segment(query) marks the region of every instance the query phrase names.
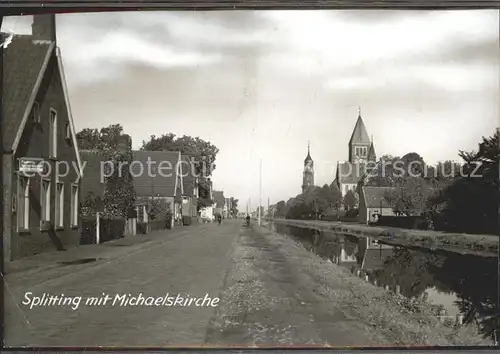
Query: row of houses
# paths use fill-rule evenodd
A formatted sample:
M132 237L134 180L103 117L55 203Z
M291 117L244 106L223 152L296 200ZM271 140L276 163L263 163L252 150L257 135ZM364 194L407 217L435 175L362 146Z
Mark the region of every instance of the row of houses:
M237 216L233 214L236 206L234 200L234 198L230 197L225 197L223 191L213 191L213 200L214 202L213 207L209 208L206 214L209 215L205 218L209 218L213 216L220 215L224 218L228 219L229 218L233 218Z
M90 195L103 197L106 185L102 179L102 169L103 156L95 151L79 151L61 54L57 44L55 15L34 15L31 35L14 35L10 44L3 52L2 163L3 211L4 228L2 238L4 260L12 260L56 249L63 250L67 247L80 244L81 232L81 202ZM190 157L177 151L133 151L133 159L144 165L148 160L165 161L176 167L168 177L159 174L135 173L133 183L136 195L137 221L152 224L154 206L160 205L172 214L170 227L185 220L197 220L198 178L188 171ZM158 227L165 227L165 218L156 216ZM129 140L122 144L123 149L131 147L131 139L124 137Z
M177 224L190 224L193 220L197 220L198 212L197 204L199 196L199 178L192 173L192 156L182 154L178 151L132 151L132 163L128 168L132 176L132 185L135 193L137 217L133 218L139 223L149 223L152 228L172 228ZM81 182L81 194L83 198L90 196L104 198L106 187L103 176L103 167L106 163L106 157L100 151L84 150L81 155L85 165L84 173ZM129 135L124 135L125 142L121 144L121 150L130 151L132 143ZM161 171L162 166L173 166L167 171ZM171 224L166 226L167 214L173 215L168 220Z

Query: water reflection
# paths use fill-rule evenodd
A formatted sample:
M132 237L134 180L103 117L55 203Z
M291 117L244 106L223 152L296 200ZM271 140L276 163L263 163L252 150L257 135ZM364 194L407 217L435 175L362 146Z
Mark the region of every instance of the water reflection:
M459 318L461 323L468 325L477 325L484 337L492 337L497 324L495 314L498 294L497 285L497 259L450 253L441 253L417 251L401 247L396 247L380 244L375 240L363 237L343 236L328 232L319 232L315 230L280 224L275 224L271 226L276 232L292 236L307 248L339 265L346 266L354 272L368 275L369 279L377 285L387 287L408 297L421 297L433 304L441 318Z

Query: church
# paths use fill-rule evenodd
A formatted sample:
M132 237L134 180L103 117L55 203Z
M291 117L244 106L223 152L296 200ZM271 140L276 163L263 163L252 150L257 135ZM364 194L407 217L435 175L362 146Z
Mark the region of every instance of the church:
M357 186L360 179L364 176L367 171L367 167L371 166L373 167L376 162L376 155L373 141L369 136L361 116L361 112L359 111L357 120L352 134L348 144L348 161L341 161L337 162L337 168L334 182L339 189L343 198L349 190L356 192Z
M341 161L337 162L337 168L334 183L339 189L343 198L350 190L356 193L358 183L367 171L367 168L376 164L376 155L373 141L369 136L361 115L360 111L352 134L348 144L348 161ZM308 144L308 150L307 155L304 161L303 179L302 186L302 194L314 185L314 162L310 154L310 144Z
M310 155L310 144L308 144L308 153L304 161L303 181L302 186L302 194L310 188L314 186L314 163Z

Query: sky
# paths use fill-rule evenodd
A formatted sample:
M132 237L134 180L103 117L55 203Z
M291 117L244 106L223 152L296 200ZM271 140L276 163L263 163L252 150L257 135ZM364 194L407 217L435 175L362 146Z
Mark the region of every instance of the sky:
M409 152L417 152L429 163L446 160L459 160L458 150L476 150L482 136L491 136L499 125L500 74L499 69L499 10L445 11L318 10L314 11L127 12L57 15L57 41L62 53L76 130L102 127L118 123L131 135L135 149L151 135L170 133L200 137L219 147L213 179L215 188L240 200L240 209L244 209L249 198L254 209L261 195L263 205L289 199L300 193L303 167L309 140L315 167L315 185L333 182L337 161L348 159L348 142L360 109L367 131L373 138L377 156L388 154L401 156ZM13 17L5 20L1 30L29 34L32 17ZM260 161L262 161L262 194L259 191Z

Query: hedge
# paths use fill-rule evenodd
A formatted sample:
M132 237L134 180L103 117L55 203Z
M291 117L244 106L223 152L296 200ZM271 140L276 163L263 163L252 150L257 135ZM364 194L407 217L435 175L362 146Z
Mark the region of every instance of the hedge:
M100 219L100 243L106 242L115 239L124 238L125 219L118 219L104 218L104 217ZM82 218L82 227L80 239L80 245L92 244L96 243L96 218Z
M385 226L409 229L426 230L430 227L427 221L424 217L418 216L383 216L383 215L379 217L378 223L374 223L379 226Z

